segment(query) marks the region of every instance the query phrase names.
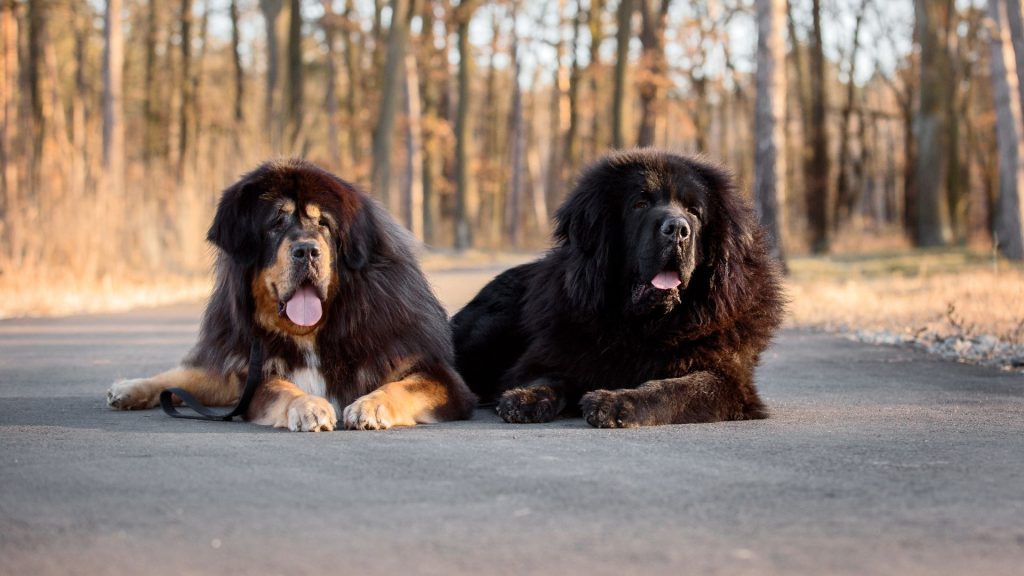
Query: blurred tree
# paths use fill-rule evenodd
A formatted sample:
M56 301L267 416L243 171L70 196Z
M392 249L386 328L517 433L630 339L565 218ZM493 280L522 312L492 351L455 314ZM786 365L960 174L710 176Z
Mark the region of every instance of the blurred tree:
M231 23L231 55L234 74L234 101L233 112L234 128L237 136L241 129L244 122L244 104L245 99L244 74L241 57L241 41L240 34L238 0L231 0L229 8L229 15Z
M145 66L144 77L145 87L145 96L143 113L144 123L144 134L143 157L148 171L152 166L153 160L157 157L166 155L166 137L164 129L164 108L160 102L160 84L157 80L157 41L159 20L159 14L161 10L161 0L150 0L146 12L146 26L144 34Z
M996 242L1001 252L1009 258L1016 260L1024 260L1024 204L1022 194L1024 187L1024 163L1020 156L1024 146L1024 124L1021 105L1017 89L1018 71L1007 19L1007 4L1019 0L988 0L988 7L991 20L991 66L997 121L996 125L999 156L999 182L998 215L996 226Z
M454 222L455 248L462 250L472 247L473 243L471 223L468 219L469 214L475 213L475 201L469 174L471 131L469 127L471 102L471 85L473 73L473 58L469 37L469 26L473 13L479 7L479 0L461 0L455 10L455 19L457 29L459 64L458 71L458 103L455 126L456 151L454 160L456 173L455 182L456 189Z
M766 230L771 254L785 265L781 233L782 229L783 211L779 208L785 205L786 146L785 129L786 88L784 26L786 15L786 0L757 0L755 5L757 14L757 54L755 120L755 160L754 195L755 207L759 220Z
M519 35L514 25L511 32L511 45L510 49L512 77L512 99L509 117L511 147L510 145L509 187L504 208L505 237L512 247L519 247L521 239L521 208L524 184L524 178L528 176L526 164L526 123L524 117L522 89L520 83L521 66L519 50ZM514 23L517 5L517 1L512 8L512 19Z
M409 0L391 0L391 18L388 35L386 62L383 75L383 83L379 101L378 121L373 136L373 167L372 171L373 193L381 199L385 206L391 208L390 179L393 135L396 119L398 99L402 85L406 78L405 63L405 54L411 14Z
M325 60L326 66L325 93L325 108L327 119L327 139L328 155L330 162L337 171L344 168L341 157L338 128L339 124L338 111L337 88L338 79L335 47L337 36L339 21L338 17L333 8L333 0L321 0L324 13L321 19L321 27L324 32Z
M305 151L304 122L304 84L302 38L301 32L302 28L301 0L290 0L287 54L288 62L287 103L288 133L288 146L292 154L304 155Z
M264 110L265 132L269 137L271 151L276 154L280 152L281 143L280 126L276 112L276 94L280 69L280 55L277 32L277 20L283 8L283 0L258 0L263 15L266 40L266 71L264 99Z
M629 53L629 46L632 36L632 20L634 9L633 0L620 0L617 12L616 53L616 59L614 75L613 110L612 115L612 147L617 148L622 148L626 145L624 133L626 118L626 82Z
M641 113L640 127L637 140L638 146L653 146L656 130L663 114L663 103L665 88L668 83L664 49L666 23L671 0L639 0L642 19L642 28L640 36L642 48L640 80L638 89Z
M179 116L177 174L179 180L183 180L186 174L187 161L192 145L190 133L194 124L195 104L195 99L192 64L192 25L193 17L192 0L182 0L180 5L179 26L180 32L181 68L179 108Z
M115 197L119 197L124 193L125 157L123 106L123 72L124 64L123 35L121 19L121 0L108 0L104 20L103 95L103 153L102 157L108 189Z
M939 246L948 243L950 236L950 217L947 204L942 199L950 168L948 153L949 124L947 114L949 93L948 84L952 75L947 44L954 0L915 0L915 22L921 55L919 100L914 132L918 150L916 172L917 194L917 218L914 236L915 243L920 246Z
M850 48L847 55L846 86L845 100L841 113L841 120L838 140L839 148L837 167L837 180L833 224L836 229L852 216L859 196L850 183L851 163L851 121L856 107L856 78L861 29L870 0L862 0L856 13Z
M15 150L19 142L17 110L19 74L18 47L19 25L16 0L3 0L0 4L0 92L0 248L0 258L15 259L17 238L17 228L20 222L18 157Z
M810 90L810 133L805 135L811 148L805 169L808 218L811 250L816 254L829 252L829 187L830 163L827 120L826 116L827 98L826 85L827 81L821 23L821 0L813 0L812 5L813 28L811 33L809 82Z

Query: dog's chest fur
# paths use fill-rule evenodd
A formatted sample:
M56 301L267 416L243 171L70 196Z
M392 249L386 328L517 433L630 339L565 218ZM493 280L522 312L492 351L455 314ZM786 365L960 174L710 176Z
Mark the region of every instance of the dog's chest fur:
M320 369L320 360L315 350L305 350L304 354L305 366L293 369L288 375L288 379L302 390L308 394L324 397L326 396L326 383L323 375Z

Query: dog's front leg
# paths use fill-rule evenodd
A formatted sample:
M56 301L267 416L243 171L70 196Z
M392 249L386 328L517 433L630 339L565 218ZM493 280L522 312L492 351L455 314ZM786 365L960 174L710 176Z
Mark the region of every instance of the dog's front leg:
M338 421L334 406L323 397L308 394L292 383L282 378L272 378L261 385L254 396L246 415L247 419L254 423L292 430L313 432L334 430Z
M723 385L723 376L709 371L699 371L681 377L649 381L634 389L598 390L590 392L583 396L580 403L584 418L593 426L601 428L618 428L745 419L751 417L765 417L761 415L747 414L746 405L751 403L751 408L764 408L755 396L746 401L736 387Z

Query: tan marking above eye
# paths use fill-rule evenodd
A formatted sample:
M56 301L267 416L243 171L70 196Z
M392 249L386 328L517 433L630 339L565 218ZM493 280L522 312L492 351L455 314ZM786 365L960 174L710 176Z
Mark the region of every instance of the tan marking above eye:
M281 212L288 214L292 214L295 210L295 202L289 199L284 199L281 204L280 208Z
M310 203L305 205L305 211L308 217L314 220L319 219L321 212L320 208L318 205Z

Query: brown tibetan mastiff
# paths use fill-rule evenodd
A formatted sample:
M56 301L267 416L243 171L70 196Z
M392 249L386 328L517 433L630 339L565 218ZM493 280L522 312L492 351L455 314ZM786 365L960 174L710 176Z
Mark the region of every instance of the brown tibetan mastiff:
M155 408L163 388L180 387L206 405L228 405L236 402L247 376L250 344L254 336L262 340L264 353L263 380L245 415L252 422L299 431L334 430L342 406L345 429L376 429L468 418L476 401L452 366L453 354L446 313L432 292L415 260L410 237L373 201L346 182L306 162L295 160L263 164L224 192L207 239L218 248L215 288L204 314L198 342L178 368L150 378L119 381L108 391L108 404L115 409Z
M660 151L641 149L612 154L588 168L556 215L555 246L543 259L505 271L490 283L452 320L457 366L471 389L485 400L497 400L497 413L509 423L546 422L578 404L586 421L596 427L621 427L766 418L767 412L754 386L754 369L781 320L784 309L777 263L769 256L760 227L726 171L703 161Z

